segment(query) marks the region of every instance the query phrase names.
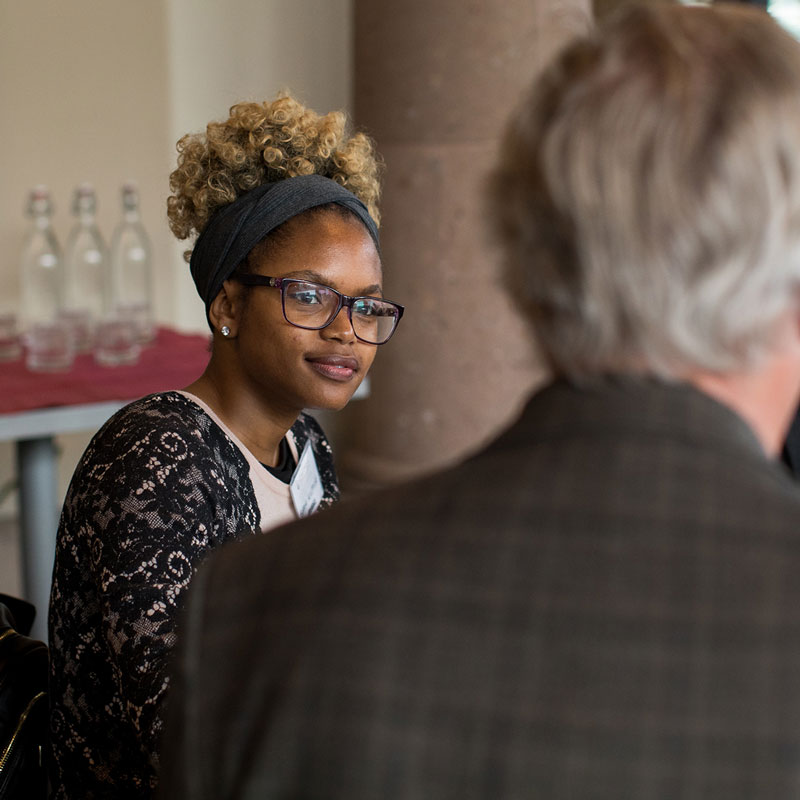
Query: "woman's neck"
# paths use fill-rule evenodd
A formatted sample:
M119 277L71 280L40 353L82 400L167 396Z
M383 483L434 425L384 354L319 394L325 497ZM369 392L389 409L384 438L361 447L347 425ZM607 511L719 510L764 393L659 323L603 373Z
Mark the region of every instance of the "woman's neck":
M196 396L210 407L260 462L275 467L278 463L280 442L296 420L299 412L288 410L278 411L244 389L241 382L221 368L213 356L206 370L200 378L186 387L185 391Z

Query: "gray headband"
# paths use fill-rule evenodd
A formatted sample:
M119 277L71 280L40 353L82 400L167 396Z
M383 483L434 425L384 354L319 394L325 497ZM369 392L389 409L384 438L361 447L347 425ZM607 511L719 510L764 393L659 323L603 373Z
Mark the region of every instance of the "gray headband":
M246 258L254 247L276 228L296 215L318 206L333 203L347 208L362 221L379 250L379 240L377 227L364 204L352 193L331 179L315 174L290 178L257 187L216 211L195 243L190 262L191 273L200 297L204 301L207 315L210 306L223 284Z

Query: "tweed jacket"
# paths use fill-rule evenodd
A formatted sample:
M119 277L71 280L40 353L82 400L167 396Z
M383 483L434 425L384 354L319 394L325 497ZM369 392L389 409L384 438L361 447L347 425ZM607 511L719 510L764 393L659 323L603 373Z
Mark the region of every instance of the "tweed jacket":
M579 389L559 382L534 395L517 423L485 451L443 474L361 500L221 551L198 573L182 623L162 764L163 798L281 798L371 800L540 798L550 800L774 800L798 796L800 789L800 494L782 467L766 458L751 429L733 412L692 388L648 380L612 379Z

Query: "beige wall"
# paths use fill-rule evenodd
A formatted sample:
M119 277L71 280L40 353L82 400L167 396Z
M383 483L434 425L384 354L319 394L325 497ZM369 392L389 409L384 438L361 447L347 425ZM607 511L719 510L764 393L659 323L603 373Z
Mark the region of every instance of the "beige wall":
M140 185L143 220L153 240L156 278L156 313L159 321L187 329L205 329L202 311L180 254L183 250L169 233L164 212L175 142L184 132L201 129L208 120L225 116L230 105L240 99L265 99L286 87L320 111L351 106L351 0L144 0L134 3L111 0L0 0L0 265L0 307L15 305L18 289L17 261L27 223L23 213L27 192L35 183L48 183L56 200L55 229L63 245L72 220L69 210L72 189L85 179L95 184L98 194L98 222L107 241L117 220L120 183L133 177ZM62 491L88 437L63 437ZM12 448L0 443L0 488L13 478ZM0 505L0 514L14 511L13 497Z
M56 203L55 228L63 245L72 219L69 210L72 188L83 179L93 182L98 190L99 223L107 239L116 220L119 186L127 177L139 180L144 220L153 237L159 259L165 247L165 230L161 218L161 187L168 159L164 143L164 123L168 110L165 5L157 0L130 3L72 0L68 3L46 0L0 0L0 157L0 291L4 300L17 295L17 260L27 222L22 214L28 189L37 182L50 185ZM160 297L159 314L167 313L168 304Z

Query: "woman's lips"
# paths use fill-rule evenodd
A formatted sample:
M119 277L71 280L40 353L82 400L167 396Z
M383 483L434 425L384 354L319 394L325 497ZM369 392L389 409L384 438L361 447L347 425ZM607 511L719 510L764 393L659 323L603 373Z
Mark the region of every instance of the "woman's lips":
M331 355L325 356L317 356L307 357L306 359L313 369L322 375L333 380L344 382L351 380L358 369L358 361L351 357Z

